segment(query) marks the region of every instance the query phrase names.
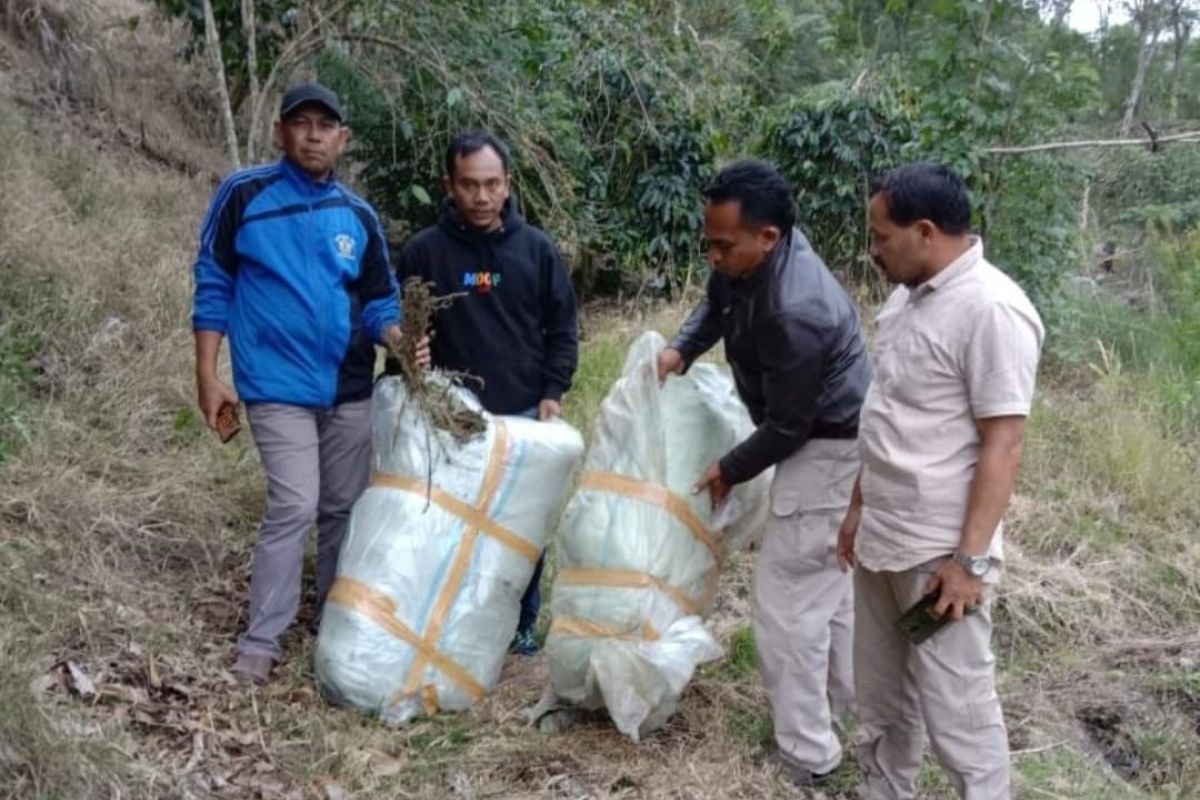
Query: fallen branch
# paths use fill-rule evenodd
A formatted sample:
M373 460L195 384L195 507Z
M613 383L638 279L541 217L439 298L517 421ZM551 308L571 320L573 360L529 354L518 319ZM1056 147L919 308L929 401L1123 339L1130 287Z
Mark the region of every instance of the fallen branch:
M1175 639L1148 639L1117 641L1108 645L1108 651L1122 654L1169 651L1178 652L1195 648L1200 649L1200 637L1184 637Z
M1200 130L1150 138L1138 139L1089 140L1045 143L1025 146L984 148L983 153L994 155L1006 155L1023 154L1055 150L1133 146L1149 146L1161 145L1173 142L1200 142Z
M1043 753L1069 744L1070 740L1064 740L1037 747L1015 750L1010 752L1010 757L1017 757Z

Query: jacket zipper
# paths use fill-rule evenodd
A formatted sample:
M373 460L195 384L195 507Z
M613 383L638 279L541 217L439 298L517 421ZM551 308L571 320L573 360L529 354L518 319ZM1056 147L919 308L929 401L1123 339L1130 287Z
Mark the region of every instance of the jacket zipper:
M319 301L323 296L320 282L319 267L314 256L319 245L317 233L314 203L310 199L307 205L306 222L309 229L310 246L305 248L305 258L309 281L316 301L317 331L316 356L317 360L316 378L319 398L326 400L328 405L332 406L336 393L336 385L331 393L326 383L325 369L327 360L326 327L325 313L327 313L326 304Z

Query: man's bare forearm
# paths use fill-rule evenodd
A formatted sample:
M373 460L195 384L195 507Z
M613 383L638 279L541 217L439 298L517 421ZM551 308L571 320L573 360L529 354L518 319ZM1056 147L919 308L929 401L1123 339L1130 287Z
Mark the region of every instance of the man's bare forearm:
M862 473L861 468L855 478L848 506L848 510L861 514L863 503L863 499L861 485L861 479Z
M1010 501L1023 452L1025 419L1021 417L1001 417L978 421L983 440L971 487L959 550L966 555L979 556L988 554L992 540Z
M198 381L216 377L219 354L223 335L218 331L200 330L195 332L196 374Z

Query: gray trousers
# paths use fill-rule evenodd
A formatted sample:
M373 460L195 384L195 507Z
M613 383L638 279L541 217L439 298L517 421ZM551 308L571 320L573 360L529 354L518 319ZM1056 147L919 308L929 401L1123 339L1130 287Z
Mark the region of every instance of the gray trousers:
M771 489L771 515L756 565L754 580L754 626L761 678L771 704L775 738L783 759L817 775L838 767L843 753L833 726L838 718L852 710L854 702L852 661L853 595L850 576L840 571L836 556L837 533L847 508L859 462L855 440L812 440L793 456L778 465Z
M1009 750L1001 708L994 682L994 659L990 646L991 628L990 602L986 600L977 612L949 625L921 644L913 647L895 625L900 616L923 596L927 581L944 560L938 559L903 572L873 572L858 566L855 572L856 631L853 639L858 706L857 754L864 781L859 795L867 800L910 800L915 797L926 731L935 756L959 796L968 800L1007 800L1010 796Z
M264 403L247 405L248 420L268 482L267 505L253 556L248 626L237 645L241 653L281 658L280 638L295 618L300 606L303 563L309 530L315 521L318 529L316 568L317 609L319 613L335 577L339 550L347 528L351 508L369 482L372 422L370 398L322 410L282 404Z

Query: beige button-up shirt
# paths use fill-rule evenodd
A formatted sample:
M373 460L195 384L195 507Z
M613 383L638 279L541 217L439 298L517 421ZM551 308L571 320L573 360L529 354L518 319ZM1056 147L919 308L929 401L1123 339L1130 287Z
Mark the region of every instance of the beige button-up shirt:
M860 427L862 518L855 551L860 564L873 571L902 571L954 552L959 545L981 441L976 419L1030 414L1044 329L1037 313L1019 285L984 259L982 243L976 238L970 250L929 281L914 288L897 287L881 310L873 352L874 378L863 405ZM1002 529L992 539L991 556L1002 558Z

